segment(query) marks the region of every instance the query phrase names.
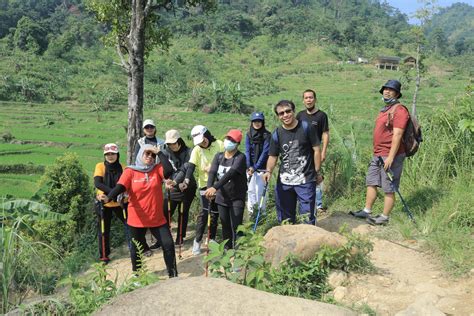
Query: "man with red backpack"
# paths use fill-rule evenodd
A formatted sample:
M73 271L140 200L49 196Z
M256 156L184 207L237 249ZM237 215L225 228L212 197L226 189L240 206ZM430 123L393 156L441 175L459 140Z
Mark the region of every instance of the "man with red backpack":
M401 83L396 80L388 80L381 88L379 92L383 95L384 106L380 111L377 117L373 134L373 157L369 165L366 180L367 189L366 196L366 201L364 209L356 211L351 211L350 214L359 218L366 218L369 223L373 225L384 225L388 224L390 214L393 208L395 200L395 193L398 188L403 167L403 163L406 156L406 150L405 145L402 140L410 118L408 110L397 100L402 97L401 90ZM375 217L371 217L371 210L377 196L377 187L381 187L385 193L383 214ZM384 164L381 164L379 157L383 159ZM389 178L388 174L392 174L393 178Z

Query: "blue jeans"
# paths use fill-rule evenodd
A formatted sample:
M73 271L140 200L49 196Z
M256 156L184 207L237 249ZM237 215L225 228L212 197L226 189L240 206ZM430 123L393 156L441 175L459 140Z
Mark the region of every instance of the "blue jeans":
M323 184L322 182L318 185L316 185L316 209L322 209L323 207L322 197L323 195Z
M315 200L316 196L315 191L316 182L312 182L298 185L287 185L283 184L278 180L275 189L275 200L278 220L280 223L284 220L289 219L291 223L296 223L296 209L297 201L299 204L299 211L300 215L308 215L308 219L306 222L315 226L316 218L314 210L315 206Z

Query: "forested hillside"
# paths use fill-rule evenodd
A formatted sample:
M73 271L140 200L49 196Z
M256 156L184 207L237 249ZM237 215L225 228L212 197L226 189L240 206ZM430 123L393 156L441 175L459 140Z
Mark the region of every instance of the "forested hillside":
M209 87L213 82L222 85L227 94L232 94L238 84L239 93L254 96L274 91L272 76L268 77L265 68L292 62L308 47L321 47L321 55L315 56L314 63L333 63L355 59L360 56L372 61L377 55L391 55L404 57L415 53L415 37L406 16L383 1L365 0L356 1L312 0L301 1L277 0L268 1L220 0L214 13L204 14L199 9L183 10L177 1L174 10L163 13L158 23L165 28L164 38L169 38L172 47L168 54L159 50L151 52L146 72L145 101L147 106L165 103L198 107L204 102L209 102ZM114 65L118 60L114 47L105 48L100 39L108 28L98 24L87 6L87 1L46 0L40 1L0 0L0 74L0 100L39 102L69 101L92 104L96 107L108 107L112 104L126 103L126 79L119 66ZM442 10L433 19L433 28L427 28L429 41L425 54L430 55L436 54L438 60L463 54L463 58L451 58L447 63L466 62L473 51L472 35L468 32L472 17L473 8L463 3Z

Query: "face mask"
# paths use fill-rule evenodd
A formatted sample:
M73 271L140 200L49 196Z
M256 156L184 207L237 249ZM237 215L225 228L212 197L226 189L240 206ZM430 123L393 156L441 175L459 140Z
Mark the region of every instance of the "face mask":
M237 147L237 143L235 143L227 139L225 139L224 142L224 149L227 151L232 151Z
M386 98L382 97L383 102L386 104L391 104L397 102L397 98Z

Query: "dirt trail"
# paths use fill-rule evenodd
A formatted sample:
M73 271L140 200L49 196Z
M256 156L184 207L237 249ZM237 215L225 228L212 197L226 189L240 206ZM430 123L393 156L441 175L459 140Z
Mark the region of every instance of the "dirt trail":
M394 315L411 307L412 315L433 315L440 311L448 315L467 315L474 316L474 277L454 280L447 276L437 264L434 258L416 249L416 243L396 244L389 241L373 237L374 249L370 255L371 261L376 268L377 272L373 274L350 274L336 291L335 296L337 300L349 306L353 305L366 304L380 315ZM203 254L196 256L191 255L192 241L190 236L184 243L182 260L177 259L178 270L180 277L189 277L200 276L204 275ZM373 232L382 228L374 228L340 214L336 214L320 222L321 227L331 231L337 231L342 222L348 224L349 228L361 233L367 233L372 236ZM131 275L131 264L125 248L111 258L110 266L113 278L117 274L120 283ZM154 251L151 257L146 258L148 268L163 278L167 276L161 249ZM406 312L402 315L411 314Z

